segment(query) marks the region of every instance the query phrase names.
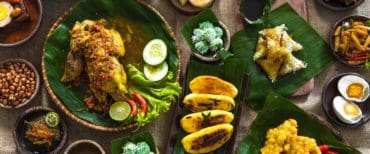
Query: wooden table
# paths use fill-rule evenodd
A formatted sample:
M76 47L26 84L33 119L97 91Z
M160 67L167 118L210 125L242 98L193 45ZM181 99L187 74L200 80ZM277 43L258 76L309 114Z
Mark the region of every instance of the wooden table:
M60 16L69 8L75 4L77 0L43 0L44 10L44 15L40 30L37 32L36 36L26 43L20 46L12 48L0 48L0 61L10 58L23 58L32 62L36 67L40 74L41 70L41 54L46 35L54 22ZM15 147L11 133L14 127L15 121L22 112L31 107L40 105L47 106L58 109L49 97L43 85L36 99L30 104L22 108L14 110L8 110L0 109L0 154L15 153ZM370 80L370 73L360 69L353 69L336 62L325 70L315 78L315 89L308 95L299 97L291 98L290 99L305 110L316 113L321 116L325 117L321 107L321 96L323 85L334 75L344 72L356 72L362 74ZM328 33L332 24L340 17L355 13L370 16L370 1L365 1L359 8L345 12L335 12L327 10L315 2L315 0L306 1L309 22L325 40L328 40ZM189 48L179 31L182 26L190 17L181 14L173 8L169 0L146 0L160 11L175 31L177 39L181 52L181 61L185 64L189 56ZM130 135L130 132L121 132L109 133L92 130L80 125L63 114L62 116L67 121L69 135L67 144L79 139L90 139L97 140L105 149L110 154L110 141L121 136ZM236 32L242 28L242 22L239 16L239 0L218 0L212 8L222 22L226 24L232 34ZM364 153L370 153L370 122L358 128L349 128L337 127L344 137L347 142L357 148ZM163 115L156 121L139 130L150 130L155 138L157 144L160 151L165 151L167 142L169 127L173 112L169 111ZM238 142L242 139L248 131L248 127L255 117L256 113L248 107L244 106L242 111L241 128L237 138ZM182 70L186 67L183 64Z

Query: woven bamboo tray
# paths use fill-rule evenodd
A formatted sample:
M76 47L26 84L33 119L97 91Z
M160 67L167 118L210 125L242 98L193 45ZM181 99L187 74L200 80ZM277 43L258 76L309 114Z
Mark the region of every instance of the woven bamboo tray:
M112 132L120 131L135 130L138 126L139 125L135 122L129 124L116 127L112 127L97 125L83 119L77 116L70 111L58 97L50 86L47 76L45 66L45 60L44 62L45 54L45 49L43 49L42 58L42 73L43 79L45 83L45 86L52 99L61 110L71 118L76 121L76 122L89 128L101 131ZM180 59L180 53L178 49L178 43L176 42L176 38L174 32L168 23L160 13L152 6L143 0L137 0L139 3L145 6L151 10L161 18L165 24L168 31L176 43L176 49L178 56L179 62L177 72L177 79L175 80L179 81L180 75L181 62ZM72 10L75 6L74 6L64 13L64 15L57 19L57 20L53 25L48 33L47 37L49 37L55 30L65 18Z

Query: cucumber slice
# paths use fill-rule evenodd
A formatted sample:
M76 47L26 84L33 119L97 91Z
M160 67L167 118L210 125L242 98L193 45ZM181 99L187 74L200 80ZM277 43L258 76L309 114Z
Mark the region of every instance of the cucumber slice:
M143 58L145 62L146 63L150 65L157 65L163 63L167 56L167 47L164 41L160 39L154 39L147 43L143 51Z
M168 71L168 66L167 62L163 62L162 64L156 66L148 65L144 65L144 74L147 79L151 81L158 81L162 79L167 75Z

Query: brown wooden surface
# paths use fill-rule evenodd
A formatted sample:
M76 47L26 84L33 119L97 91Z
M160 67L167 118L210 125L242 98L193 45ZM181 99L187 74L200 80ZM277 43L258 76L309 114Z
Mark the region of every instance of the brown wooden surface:
M78 0L43 0L44 6L44 18L40 30L30 41L20 46L13 48L0 48L0 60L11 58L25 58L33 63L40 73L41 71L41 55L42 49L47 33L55 21L59 17ZM39 94L29 105L19 109L11 110L0 109L0 154L10 154L14 153L15 147L11 133L14 128L15 120L28 108L39 105L48 106L58 110L47 94L43 85ZM292 98L290 99L305 110L311 112L315 113L320 116L325 117L321 107L321 96L323 85L334 75L345 72L356 72L370 78L370 73L362 69L355 69L348 67L336 62L323 71L315 79L315 86L312 92L308 95ZM334 12L326 9L313 0L306 1L308 10L307 11L309 22L323 38L327 40L329 32L333 23L341 17L355 13L357 13L369 16L370 1L366 1L358 8L350 11L342 12ZM186 62L189 57L189 48L186 43L179 30L182 26L191 16L187 16L179 13L172 5L170 0L146 0L160 11L175 31L180 50L182 57L181 62ZM130 132L123 132L109 133L92 130L79 124L68 117L62 114L65 119L68 126L68 136L67 145L76 140L85 138L95 140L103 146L108 153L110 153L110 142L112 139L131 134ZM220 19L229 29L232 35L242 28L242 21L239 17L239 0L217 0L212 8ZM335 126L339 131L347 142L360 150L364 153L370 153L370 122L358 128L346 128ZM158 147L161 152L165 151L170 127L173 111L169 111L161 116L158 120L139 130L148 130L152 132ZM249 108L245 106L242 111L241 128L237 138L238 142L246 135L248 127L257 114Z

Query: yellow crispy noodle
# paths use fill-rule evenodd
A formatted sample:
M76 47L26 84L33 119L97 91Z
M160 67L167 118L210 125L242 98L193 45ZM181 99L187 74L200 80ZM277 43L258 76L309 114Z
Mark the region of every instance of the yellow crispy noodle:
M275 128L269 129L266 136L265 146L261 149L261 153L264 154L282 154L280 153L289 154L321 154L321 152L317 144L316 143L315 139L303 136L298 136L298 131L297 127L298 127L296 120L292 119L288 119L282 124Z

